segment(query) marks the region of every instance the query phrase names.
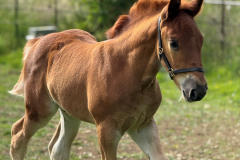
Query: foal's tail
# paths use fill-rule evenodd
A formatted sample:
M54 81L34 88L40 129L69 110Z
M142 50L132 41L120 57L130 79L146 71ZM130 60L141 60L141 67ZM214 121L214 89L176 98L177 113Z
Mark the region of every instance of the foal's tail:
M9 91L9 93L20 96L23 96L24 94L24 66L23 66L18 82L16 83L11 91ZM34 38L36 39L29 40L26 44L24 48L23 57L23 63L25 63L25 61L29 53L29 52L34 44L40 39L38 38Z

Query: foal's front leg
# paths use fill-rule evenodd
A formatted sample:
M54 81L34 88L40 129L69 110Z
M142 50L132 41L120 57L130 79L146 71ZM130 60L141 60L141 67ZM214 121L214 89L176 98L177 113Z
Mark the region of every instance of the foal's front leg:
M110 119L109 121L104 121L97 125L97 131L100 148L101 154L101 159L104 160L117 160L117 147L120 140L122 136L122 135L118 129L116 128L117 124L112 123Z
M145 155L149 157L150 160L168 160L168 159L163 150L160 142L157 125L156 124L154 119L152 118L149 123L139 129L137 126L132 128L131 129L127 131L130 136L138 145L144 153Z

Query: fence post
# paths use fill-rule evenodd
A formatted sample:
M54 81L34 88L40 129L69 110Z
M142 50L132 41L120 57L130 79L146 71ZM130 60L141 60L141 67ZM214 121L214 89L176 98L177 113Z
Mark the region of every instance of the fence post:
M15 29L15 36L17 40L19 35L19 30L18 17L18 11L19 7L18 4L18 0L15 0L14 13L15 11L15 23L14 21Z
M100 15L103 17L105 15L104 11L104 7L103 0L99 0L100 2ZM99 26L100 29L103 29L104 26L103 23L100 23Z
M220 61L223 65L224 63L225 56L224 58L224 56L225 52L224 54L225 46L225 4L224 0L222 0L222 6L221 21L221 32L222 36L221 43L221 59Z
M57 28L58 31L58 0L54 0L54 21L55 25Z

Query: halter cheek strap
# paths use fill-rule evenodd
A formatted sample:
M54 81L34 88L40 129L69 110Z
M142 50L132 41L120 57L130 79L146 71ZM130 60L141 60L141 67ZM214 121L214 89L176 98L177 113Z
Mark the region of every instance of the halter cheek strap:
M168 69L169 75L172 80L173 80L174 75L176 74L188 72L198 71L199 72L204 72L203 68L186 68L174 70L171 66L167 58L164 53L163 46L162 48L161 32L160 25L161 21L161 17L159 17L158 24L158 31L159 47L159 55L160 59L163 59Z

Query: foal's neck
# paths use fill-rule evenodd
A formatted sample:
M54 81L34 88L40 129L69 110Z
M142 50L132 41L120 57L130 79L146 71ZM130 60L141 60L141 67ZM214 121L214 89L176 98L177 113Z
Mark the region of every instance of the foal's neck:
M121 54L125 56L127 62L128 60L130 67L131 68L132 68L137 77L139 77L141 80L148 79L147 81L149 81L149 79L154 79L157 73L160 68L160 63L157 52L157 23L158 17L154 17L150 18L146 18L142 20L136 25L127 31L117 38L113 40L113 44L112 45L117 49L114 49L116 53L117 54Z

